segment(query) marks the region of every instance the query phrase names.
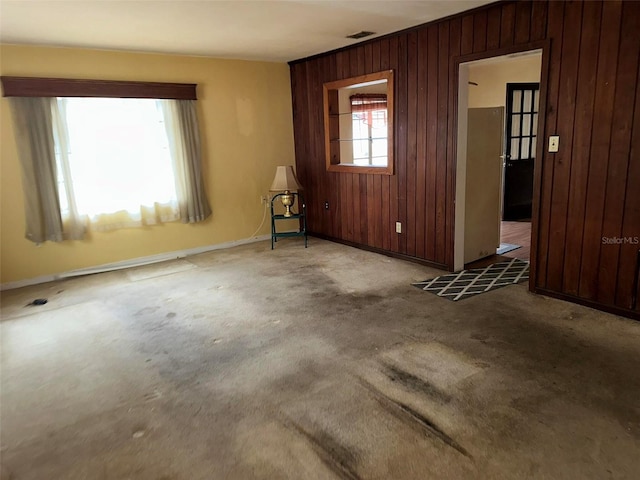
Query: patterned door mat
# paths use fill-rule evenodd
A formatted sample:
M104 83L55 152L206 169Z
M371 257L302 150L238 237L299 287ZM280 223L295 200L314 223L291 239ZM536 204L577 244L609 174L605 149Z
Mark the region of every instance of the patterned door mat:
M519 283L529 279L529 263L515 258L509 261L492 264L484 268L465 270L411 284L416 287L452 301L456 301L505 286Z

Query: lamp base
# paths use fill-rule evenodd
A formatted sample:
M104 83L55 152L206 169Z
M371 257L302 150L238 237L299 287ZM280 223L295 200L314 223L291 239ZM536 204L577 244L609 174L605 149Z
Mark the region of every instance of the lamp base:
M282 205L286 208L285 209L284 217L291 217L295 214L291 211L291 206L293 205L295 196L291 194L292 193L288 190L287 189L281 197Z

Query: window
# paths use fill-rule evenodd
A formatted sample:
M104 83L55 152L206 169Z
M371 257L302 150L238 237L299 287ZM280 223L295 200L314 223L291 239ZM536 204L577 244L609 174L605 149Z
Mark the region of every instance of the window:
M211 213L204 187L196 102L196 84L189 84L13 77L2 76L4 96L9 98L15 125L14 129L23 176L25 199L26 237L36 243L84 238L88 224L97 229L107 229L154 224L167 221L180 220L185 224L204 221Z
M145 99L81 98L57 98L62 119L66 125L68 161L78 214L94 219L103 214L126 212L132 215L139 215L141 205L150 207L156 204L176 204L177 200L174 177L166 129L160 100ZM56 142L56 159L58 166L58 183L63 187L64 182L62 172L60 142ZM59 192L62 214L69 214L69 206L64 188L60 187Z
M393 135L394 103L394 93L393 70L388 70L323 83L323 98L325 157L327 171L357 174L372 174L393 175L394 169L393 153L394 149Z
M539 97L539 83L526 83L522 84L510 83L507 86L507 130L506 155L512 160L535 159L537 132Z
M386 94L357 94L350 97L352 116L353 158L353 164L360 166L386 166L388 161L387 128L387 101Z

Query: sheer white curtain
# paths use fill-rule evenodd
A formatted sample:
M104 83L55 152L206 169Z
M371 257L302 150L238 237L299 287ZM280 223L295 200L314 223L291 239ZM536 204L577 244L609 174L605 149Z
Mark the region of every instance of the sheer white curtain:
M64 116L69 145L58 144L61 159L67 158L70 168L75 200L79 213L87 218L94 230L105 230L150 225L177 220L179 214L172 162L159 101L150 99L70 98L58 98L58 105ZM63 213L66 206L63 200Z
M82 239L86 231L87 219L79 214L77 206L72 182L71 167L69 160L69 140L66 125L64 108L61 111L59 102L54 100L50 103L52 114L52 128L54 140L56 147L56 164L58 171L57 177L58 187L58 196L60 204L60 211L63 221L63 229L66 233L66 237L70 239Z

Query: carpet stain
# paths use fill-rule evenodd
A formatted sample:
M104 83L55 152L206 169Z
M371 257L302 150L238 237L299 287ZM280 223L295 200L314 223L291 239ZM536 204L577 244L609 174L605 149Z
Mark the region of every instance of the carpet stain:
M394 365L383 363L385 374L392 382L397 382L409 389L415 391L422 393L437 400L440 403L449 403L452 397L425 380L410 373Z
M358 462L358 458L356 454L343 445L336 439L326 432L322 431L309 432L299 425L293 422L288 422L290 426L306 439L323 463L342 480L362 480L355 469Z
M395 400L389 397L364 380L360 379L361 384L372 393L376 401L385 409L412 428L417 429L428 436L439 440L468 458L473 458L466 449L446 433L433 421L411 407L401 402Z

